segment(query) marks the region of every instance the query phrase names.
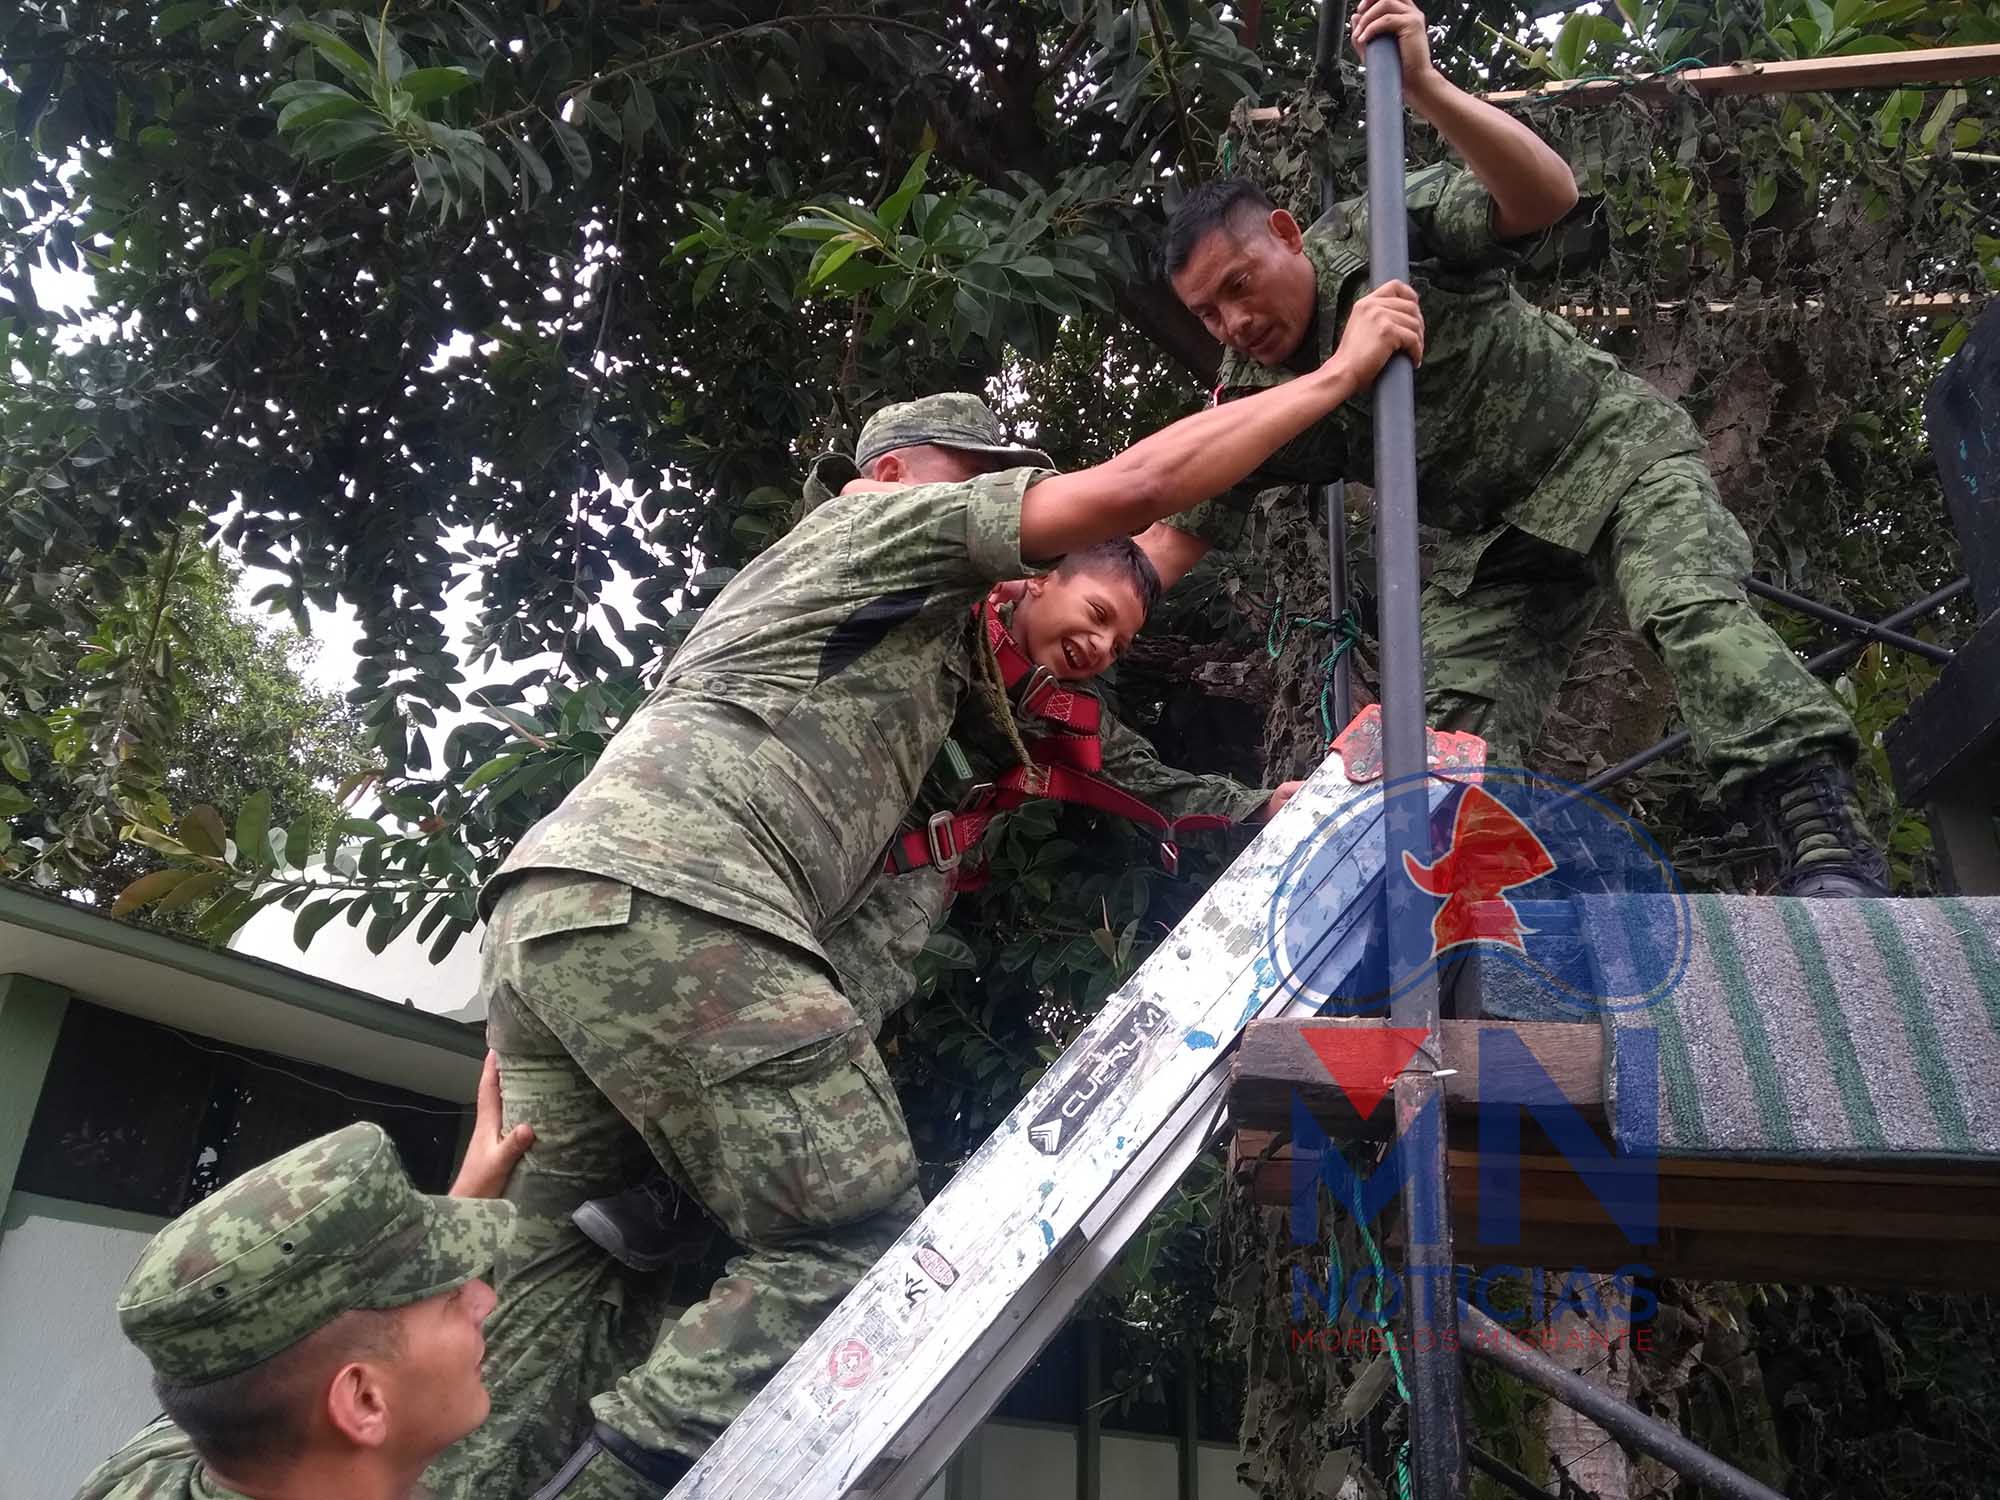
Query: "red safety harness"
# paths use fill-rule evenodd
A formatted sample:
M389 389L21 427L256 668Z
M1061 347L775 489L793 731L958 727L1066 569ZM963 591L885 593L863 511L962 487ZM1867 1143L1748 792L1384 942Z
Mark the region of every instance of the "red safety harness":
M1102 770L1101 704L1095 696L1077 691L1025 657L988 601L974 607L997 661L1008 698L1019 715L1043 720L1049 732L1025 743L1033 763L1014 767L996 780L972 786L957 811L932 814L924 828L903 834L892 844L884 866L886 874L901 874L927 866L955 872L996 815L1042 797L1074 803L1130 820L1159 834L1162 863L1169 873L1177 873L1179 852L1175 839L1180 834L1228 829L1232 820L1217 814L1192 814L1171 820L1138 798L1091 773ZM977 883L960 874L961 889Z

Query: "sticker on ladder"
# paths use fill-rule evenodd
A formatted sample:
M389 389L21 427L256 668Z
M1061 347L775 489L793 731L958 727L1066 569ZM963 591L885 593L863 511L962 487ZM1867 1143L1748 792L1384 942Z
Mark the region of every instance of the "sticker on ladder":
M1028 1124L1027 1133L1031 1145L1044 1156L1058 1156L1080 1133L1097 1106L1122 1081L1151 1042L1169 1027L1170 1013L1150 998L1139 1001L1103 1040L1089 1068L1078 1075L1069 1087L1059 1094Z

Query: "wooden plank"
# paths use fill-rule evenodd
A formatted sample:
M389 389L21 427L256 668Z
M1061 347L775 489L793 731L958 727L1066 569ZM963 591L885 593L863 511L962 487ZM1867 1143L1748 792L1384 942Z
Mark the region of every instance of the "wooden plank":
M1641 1263L1658 1275L1943 1290L1989 1290L2000 1286L2000 1163L1897 1168L1890 1164L1767 1163L1664 1158L1659 1164L1660 1238L1655 1245L1635 1246L1620 1232L1588 1186L1558 1156L1522 1158L1520 1243L1486 1245L1478 1236L1478 1155L1465 1149L1450 1155L1455 1243L1460 1262L1478 1268L1535 1265L1607 1271ZM1231 1143L1231 1174L1261 1205L1287 1207L1291 1202L1292 1153L1275 1132L1242 1130Z
M1688 70L1668 75L1639 75L1629 80L1555 83L1532 89L1498 91L1479 96L1500 107L1531 100L1548 100L1574 107L1598 106L1624 96L1665 97L1670 90L1686 90L1705 95L1763 95L1859 88L1944 85L2000 75L2000 44L1908 50L1901 52L1767 62L1752 62Z
M1907 807L1928 801L1933 785L1950 790L1965 772L1983 772L1990 760L2000 754L2000 612L1995 612L1958 648L1932 685L1884 732L1883 742L1898 797Z
M1448 1019L1441 1022L1446 1109L1461 1113L1485 1106L1518 1109L1528 1097L1546 1095L1545 1073L1587 1120L1602 1121L1605 1108L1602 1028L1592 1023L1526 1023ZM1393 1126L1392 1110L1380 1108L1363 1120L1307 1042L1306 1031L1379 1029L1387 1023L1316 1020L1252 1022L1247 1026L1231 1069L1230 1110L1239 1127L1288 1129L1295 1096L1330 1135L1385 1135ZM1507 1031L1523 1042L1541 1071L1526 1063L1481 1076L1479 1033L1487 1028Z
M1975 310L1988 299L1965 293L1917 294L1887 294L1880 303L1867 308L1871 313L1893 319L1916 321L1932 318L1953 317ZM1586 304L1557 303L1548 309L1559 316L1584 326L1612 328L1630 327L1638 320L1634 308L1622 305L1599 307ZM1767 307L1778 308L1784 305L1765 301L1727 302L1707 300L1698 309L1712 316L1755 313ZM1688 307L1684 301L1664 301L1654 305L1654 316L1661 322L1670 321ZM1805 311L1817 313L1826 307L1820 299L1810 298L1802 302Z

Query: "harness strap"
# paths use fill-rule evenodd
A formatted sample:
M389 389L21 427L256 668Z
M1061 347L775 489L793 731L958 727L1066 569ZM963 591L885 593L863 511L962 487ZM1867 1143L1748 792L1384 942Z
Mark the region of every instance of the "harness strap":
M1177 873L1179 852L1175 839L1189 833L1224 830L1233 824L1221 814L1196 813L1170 819L1139 798L1103 780L1060 765L1016 767L991 784L976 788L959 811L934 813L924 829L907 832L891 844L884 873L900 874L928 866L948 871L958 870L966 852L976 845L994 816L1043 797L1085 806L1128 819L1161 835L1162 863L1169 873ZM971 888L962 878L960 888Z

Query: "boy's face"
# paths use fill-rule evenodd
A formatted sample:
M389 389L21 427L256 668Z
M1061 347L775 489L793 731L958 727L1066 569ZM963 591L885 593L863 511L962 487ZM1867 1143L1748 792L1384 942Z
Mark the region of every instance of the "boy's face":
M1139 593L1129 581L1108 571L1080 569L1070 572L1057 572L1028 580L1014 617L1014 635L1024 655L1063 681L1079 681L1104 671L1123 653L1146 620Z
M1281 366L1297 352L1311 326L1317 302L1317 276L1303 251L1300 230L1290 215L1281 210L1264 217L1246 211L1205 235L1171 282L1178 296L1215 339L1262 366Z

